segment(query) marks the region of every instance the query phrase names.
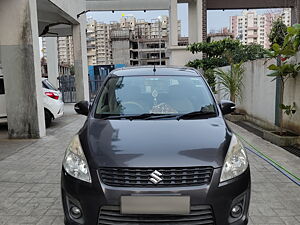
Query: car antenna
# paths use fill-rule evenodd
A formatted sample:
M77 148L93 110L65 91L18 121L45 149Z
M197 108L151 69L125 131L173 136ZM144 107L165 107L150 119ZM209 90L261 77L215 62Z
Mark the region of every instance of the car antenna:
M155 62L154 65L153 71L155 74L156 71Z

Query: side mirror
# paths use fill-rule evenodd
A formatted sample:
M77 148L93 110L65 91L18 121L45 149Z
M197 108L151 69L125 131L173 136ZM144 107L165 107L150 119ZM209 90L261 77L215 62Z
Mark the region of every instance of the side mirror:
M220 105L221 110L223 114L224 115L229 114L235 111L236 107L235 109L235 103L234 103L231 101L225 100L221 100Z
M87 116L89 112L89 102L87 101L81 101L77 103L76 103L74 107L74 110L79 114Z

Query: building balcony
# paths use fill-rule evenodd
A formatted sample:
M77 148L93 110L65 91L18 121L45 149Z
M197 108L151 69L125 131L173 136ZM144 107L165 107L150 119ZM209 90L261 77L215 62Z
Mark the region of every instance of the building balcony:
M92 52L87 52L87 56L96 56L96 55L95 51L90 51Z
M248 34L247 38L257 38L259 36L256 34L252 34L250 35Z
M253 26L253 27L248 26L247 29L250 30L257 30L259 28L257 26Z
M95 41L97 39L94 37L87 37L86 40L89 41Z
M160 48L162 49L158 48L151 48L137 49L131 49L133 48L129 49L134 52L140 52L155 53L159 53L161 50L161 52L165 52L166 50L166 48Z
M94 45L89 45L88 43L87 48L90 49L97 47Z

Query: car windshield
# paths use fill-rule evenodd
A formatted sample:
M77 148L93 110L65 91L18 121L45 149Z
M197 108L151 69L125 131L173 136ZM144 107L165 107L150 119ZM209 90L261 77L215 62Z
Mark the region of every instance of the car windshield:
M198 76L128 76L120 77L115 76L110 78L105 84L103 88L97 103L95 116L101 118L109 116L132 115L140 115L144 114L159 115L171 114L180 115L198 111L205 113L215 113L215 106L213 98L202 77Z

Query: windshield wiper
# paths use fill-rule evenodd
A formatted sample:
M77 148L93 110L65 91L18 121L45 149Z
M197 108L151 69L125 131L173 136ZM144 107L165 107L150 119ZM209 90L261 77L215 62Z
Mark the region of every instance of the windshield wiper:
M160 119L169 118L176 117L179 115L177 114L154 114L154 115L145 119L146 120L151 120Z
M178 116L177 119L177 120L184 119L188 119L193 118L199 116L204 117L208 117L215 116L216 114L216 112L214 111L195 111L193 112L192 112Z
M145 114L131 115L124 115L112 116L104 117L103 119L109 120L110 119L127 119L131 120L140 119L146 119L150 118L154 116L162 116L163 114L147 113L143 113Z
M131 120L140 119L151 120L169 118L176 117L177 120L184 119L188 119L201 116L202 117L210 117L216 115L216 112L212 111L206 111L208 112L202 111L195 111L189 113L180 115L176 114L163 114L151 113L147 113L135 115L124 115L108 116L103 118L104 120L125 119Z

